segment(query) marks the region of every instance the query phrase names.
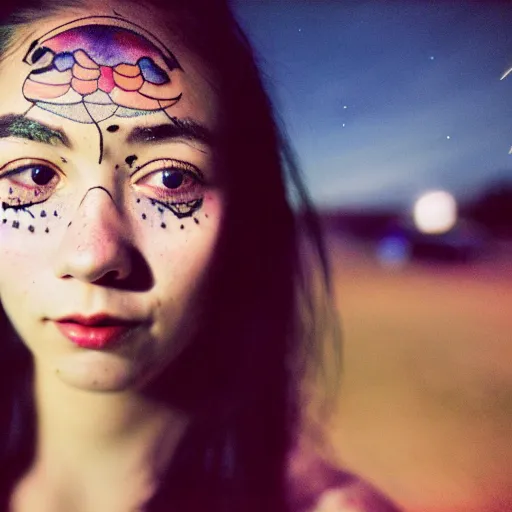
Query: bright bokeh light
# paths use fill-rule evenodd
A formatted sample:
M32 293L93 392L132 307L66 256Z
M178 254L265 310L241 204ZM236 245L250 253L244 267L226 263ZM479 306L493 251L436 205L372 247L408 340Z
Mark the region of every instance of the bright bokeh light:
M413 214L414 222L418 230L427 234L441 234L446 232L453 228L457 220L457 206L455 198L449 193L445 191L432 191L424 194L417 200L414 206Z

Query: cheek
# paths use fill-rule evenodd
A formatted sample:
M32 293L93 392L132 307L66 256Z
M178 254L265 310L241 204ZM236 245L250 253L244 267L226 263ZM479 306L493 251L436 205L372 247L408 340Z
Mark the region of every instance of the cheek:
M143 219L141 214L138 227L140 246L146 256L154 274L156 285L160 290L159 295L174 300L181 298L189 293L199 281L211 258L215 249L223 217L223 200L219 193L208 192L204 197L202 207L192 215L184 218L178 218L172 212L151 205L147 208L148 212Z
M57 206L36 205L28 211L2 210L0 216L0 246L2 250L0 262L0 300L4 301L19 302L35 295L37 288L44 288L43 284L52 268L52 262L62 234L64 222L61 209Z

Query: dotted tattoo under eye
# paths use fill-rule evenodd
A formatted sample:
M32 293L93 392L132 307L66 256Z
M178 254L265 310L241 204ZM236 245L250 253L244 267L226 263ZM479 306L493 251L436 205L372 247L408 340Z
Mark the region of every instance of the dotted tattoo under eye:
M41 217L43 218L47 216L46 211L44 210L42 210L40 214L40 218Z
M12 228L17 229L19 229L19 221L13 221L12 224Z
M58 215L57 211L54 211L53 213L54 217L57 217Z
M34 226L30 225L28 228L28 230L32 233L34 233L35 229Z
M160 207L158 207L158 211L161 213L164 213L164 208Z
M182 230L184 229L184 225L182 224L180 227L181 231Z
M200 224L199 220L196 218L194 218L194 222L198 225Z
M3 219L2 222L4 224L8 223L7 222L7 219Z
M136 201L138 203L142 202L141 201L139 197Z
M143 213L141 217L142 217L143 220L146 220L147 217L146 214Z
M165 229L166 228L166 224L165 223L161 223L161 228Z
M45 230L45 233L49 233L49 229L48 226Z

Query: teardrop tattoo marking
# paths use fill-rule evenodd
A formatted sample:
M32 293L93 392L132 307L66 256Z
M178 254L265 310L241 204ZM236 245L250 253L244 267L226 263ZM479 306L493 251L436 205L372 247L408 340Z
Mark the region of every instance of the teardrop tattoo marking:
M131 155L127 157L126 157L125 161L127 165L131 168L133 165L133 163L139 158L135 155Z

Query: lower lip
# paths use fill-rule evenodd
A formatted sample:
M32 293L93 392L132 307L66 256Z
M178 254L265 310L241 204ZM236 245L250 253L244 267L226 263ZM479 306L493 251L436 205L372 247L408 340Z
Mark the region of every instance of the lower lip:
M63 335L76 345L82 348L93 349L102 349L115 343L134 326L122 325L100 326L87 326L70 322L56 322L57 327Z

